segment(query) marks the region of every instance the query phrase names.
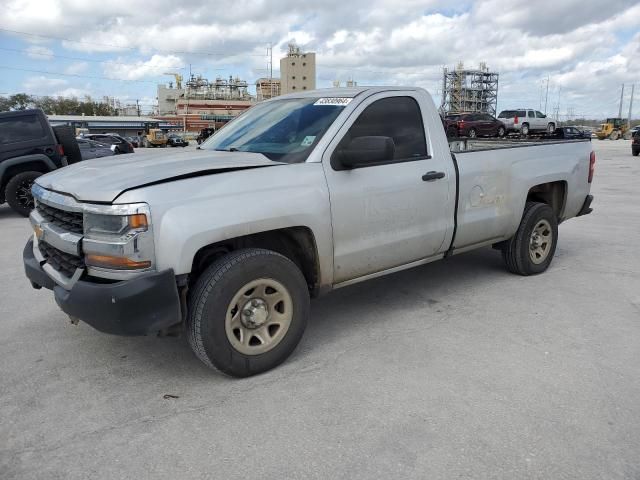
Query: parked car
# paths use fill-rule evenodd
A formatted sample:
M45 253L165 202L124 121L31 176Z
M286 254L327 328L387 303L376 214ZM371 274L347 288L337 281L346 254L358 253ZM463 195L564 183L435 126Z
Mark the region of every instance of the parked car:
M566 126L562 127L557 127L554 132L551 136L555 138L572 139L580 139L591 138L591 133L586 131L581 130L575 126Z
M468 137L473 138L481 136L502 137L506 134L506 129L504 124L499 120L489 114L483 113L470 113L468 114L453 114L445 116L445 127L448 137Z
M52 289L58 306L76 321L81 320L105 333L139 335L184 328L193 351L205 364L234 376L249 376L277 366L291 354L303 335L309 316L310 298L351 284L489 245L501 251L508 271L525 276L543 273L553 260L560 222L591 212L591 185L596 160L590 141L550 142L494 142L479 150L451 151L430 95L421 88L396 86L302 91L261 102L216 133L201 149L173 155L147 155L135 162L106 162L100 170L81 164L37 178L33 190L39 207L30 214L36 232L22 253L25 271L35 288ZM533 294L531 305L541 300Z
M124 138L118 135L114 134L86 134L82 137L84 138L108 145L115 145L115 152L118 154L134 153L134 148L132 144Z
M549 118L544 114L538 111L531 109L516 109L514 110L504 110L497 116L505 125L508 132L514 132L526 136L532 133L544 133L551 134L555 131L556 125L554 120Z
M12 209L26 217L34 206L31 187L35 179L43 174L82 160L81 154L75 138L73 129L65 125L52 127L44 113L39 109L0 113L0 204L6 201Z
M631 146L633 156L638 156L640 153L640 129L636 131L634 135L633 134Z
M137 137L127 136L123 138L134 146L134 148L139 148L139 141Z
M167 145L171 147L185 147L189 145L189 141L188 141L184 139L180 136L174 134L169 136L167 141Z
M84 160L116 155L116 149L114 145L108 145L84 138L80 137L76 139L83 159Z

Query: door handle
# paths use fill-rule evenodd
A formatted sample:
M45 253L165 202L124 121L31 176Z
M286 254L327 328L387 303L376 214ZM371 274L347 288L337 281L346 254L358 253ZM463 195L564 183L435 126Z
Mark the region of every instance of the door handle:
M425 181L432 181L444 178L445 176L445 172L428 171L426 174L422 176L422 180Z

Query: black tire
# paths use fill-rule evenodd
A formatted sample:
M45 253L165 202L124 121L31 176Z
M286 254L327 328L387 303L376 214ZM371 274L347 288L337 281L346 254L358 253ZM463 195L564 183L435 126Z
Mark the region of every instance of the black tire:
M468 133L468 137L471 138L476 138L477 136L477 132L475 128L471 128Z
M640 153L640 149L632 149L632 155L634 156L638 156Z
M446 132L448 138L455 138L459 136L458 133L457 129L454 127L449 127Z
M551 122L547 124L547 129L546 133L551 134L553 134L554 133L556 128L555 123Z
M8 181L5 191L5 197L7 202L12 209L21 215L27 217L34 207L34 201L31 192L31 187L36 178L42 175L42 172L32 171L28 171L17 174Z
M521 135L526 137L527 136L528 136L530 132L530 128L528 123L524 123L521 128Z
M58 142L63 147L65 156L67 157L67 161L69 165L82 161L82 156L72 127L65 125L54 126L53 129Z
M497 129L496 135L498 138L502 138L505 136L506 132L506 131L505 127L501 126Z
M301 271L291 260L273 251L255 248L236 250L218 259L200 275L189 295L188 315L186 325L188 341L196 356L207 365L233 377L245 377L263 372L273 368L281 363L294 351L302 336L307 324L309 313L309 293L306 281ZM235 295L249 282L264 278L273 279L281 283L291 296L293 306L291 323L283 337L271 350L255 355L248 355L240 352L230 342L225 327L227 311Z
M557 244L558 232L557 220L552 208L548 204L533 202L527 202L520 225L514 236L507 241L502 251L503 258L508 270L513 273L525 276L538 274L544 272L549 266L553 258ZM548 251L545 258L541 263L536 263L531 259L530 248L534 229L542 221L546 221L550 227L551 232L551 240Z

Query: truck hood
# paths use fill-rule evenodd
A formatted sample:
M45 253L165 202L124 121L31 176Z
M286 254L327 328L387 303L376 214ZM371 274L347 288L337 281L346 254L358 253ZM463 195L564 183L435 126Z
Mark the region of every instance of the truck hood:
M78 201L82 201L106 203L113 202L122 192L139 187L188 177L212 174L250 168L282 165L282 163L271 161L262 154L246 152L232 152L201 150L173 153L161 156L154 152L127 154L84 161L49 173L38 178L35 182L47 189L71 195Z

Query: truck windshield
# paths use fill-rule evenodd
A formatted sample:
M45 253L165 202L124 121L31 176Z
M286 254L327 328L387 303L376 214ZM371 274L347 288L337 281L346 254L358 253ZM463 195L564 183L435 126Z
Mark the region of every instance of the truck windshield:
M304 162L316 144L343 109L344 105L320 102L318 98L299 98L278 100L262 103L251 108L212 136L202 145L201 149L224 151L235 151L261 153L271 160L289 163L297 163Z

